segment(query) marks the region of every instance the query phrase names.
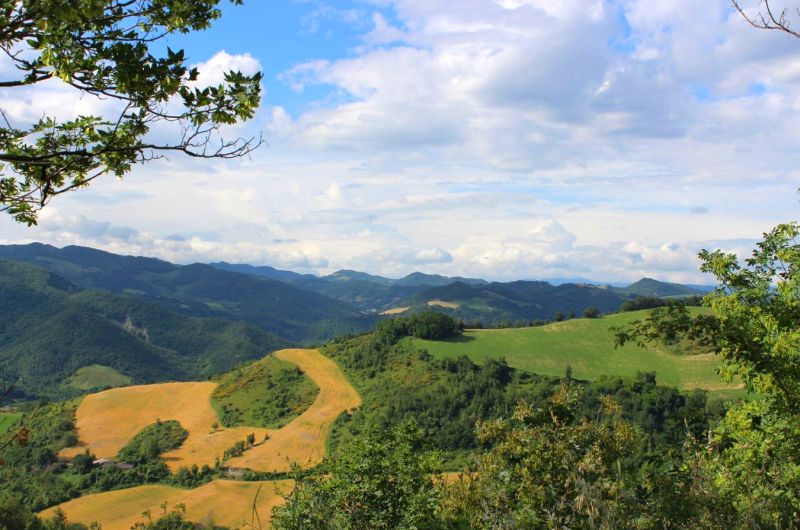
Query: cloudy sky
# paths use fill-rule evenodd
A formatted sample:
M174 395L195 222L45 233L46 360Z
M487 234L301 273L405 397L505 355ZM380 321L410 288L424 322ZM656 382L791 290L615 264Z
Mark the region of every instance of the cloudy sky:
M415 270L498 279L580 277L606 281L634 280L645 275L673 281L704 282L697 272L697 250L714 247L745 253L762 233L778 223L797 218L800 167L800 39L748 27L724 0L462 0L266 1L248 0L243 7L229 7L212 30L171 40L170 46L183 47L206 81L218 80L225 69L263 70L265 97L256 119L232 133L264 135L268 143L247 160L201 162L175 156L138 167L122 181L108 177L89 188L54 200L33 229L0 217L0 243L42 241L57 245L80 244L128 254L155 256L181 263L221 260L324 273L347 267L396 277ZM54 83L31 90L0 91L0 107L20 122L49 110L60 118L103 108L104 102L80 98Z

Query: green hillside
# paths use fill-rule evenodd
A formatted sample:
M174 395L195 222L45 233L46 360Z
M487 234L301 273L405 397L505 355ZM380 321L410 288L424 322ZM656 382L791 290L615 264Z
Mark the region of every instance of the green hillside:
M7 378L19 377L14 391L32 396L58 397L75 394L79 390L112 386L125 382L141 383L202 378L228 370L242 362L262 357L266 353L287 346L287 342L248 324L213 318L194 318L173 313L138 298L97 291L84 291L59 275L22 263L0 260L0 368Z
M621 326L647 315L644 311L611 315L598 319L576 319L538 327L467 331L461 336L445 341L417 340L417 345L426 349L437 358L453 358L464 355L479 363L495 358L505 358L510 366L545 375L562 376L569 365L575 378L594 381L604 375L631 376L640 371L656 372L658 383L685 389L700 388L711 390L725 396L741 393L735 386L722 382L716 371L719 364L718 359L708 354L694 355L681 355L663 346L654 346L647 349L630 344L615 350L612 326Z
M196 264L182 266L151 258L118 255L86 247L68 246L60 249L49 245L31 244L0 246L0 258L28 263L51 271L84 289L100 289L116 293L134 295L159 305L166 310L196 317L217 317L246 322L293 342L314 341L371 328L375 320L347 303L270 278L217 269L208 265Z

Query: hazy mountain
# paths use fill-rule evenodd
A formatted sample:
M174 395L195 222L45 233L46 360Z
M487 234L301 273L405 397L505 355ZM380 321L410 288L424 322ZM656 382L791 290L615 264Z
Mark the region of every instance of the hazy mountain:
M663 282L650 278L646 277L626 287L615 289L624 294L643 296L665 297L678 296L705 295L708 291L680 284Z
M622 303L631 296L605 288L581 284L566 284L555 286L543 281L516 281L503 283L496 282L483 285L469 285L462 282L426 289L397 304L402 307L408 306L416 311L430 306L464 320L479 320L488 325L496 324L504 321L524 321L538 319L545 320L552 319L556 313L563 312L568 315L572 312L580 316L584 309L594 306L605 312L616 312Z
M300 274L295 272L278 269L270 266L256 266L245 264L232 264L224 262L209 263L209 266L217 269L244 274L248 274L286 282L291 282L295 280L307 278L317 278L313 275L309 274Z

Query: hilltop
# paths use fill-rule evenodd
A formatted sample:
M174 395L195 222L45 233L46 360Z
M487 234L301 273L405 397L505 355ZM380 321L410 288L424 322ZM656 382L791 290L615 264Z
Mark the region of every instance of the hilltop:
M416 340L416 345L439 359L453 359L464 356L477 363L484 363L491 359L504 359L511 367L543 375L564 376L568 368L574 378L589 380L597 380L606 376L633 376L638 372L654 372L659 383L687 390L698 388L713 391L720 396L727 397L739 395L738 384L724 384L717 373L721 361L716 356L678 346L651 345L647 349L630 343L622 347L616 348L613 327L623 327L633 321L644 318L650 311L633 311L595 319L581 318L534 327L484 330L467 330L461 335L445 340ZM698 308L691 308L694 315L704 310Z

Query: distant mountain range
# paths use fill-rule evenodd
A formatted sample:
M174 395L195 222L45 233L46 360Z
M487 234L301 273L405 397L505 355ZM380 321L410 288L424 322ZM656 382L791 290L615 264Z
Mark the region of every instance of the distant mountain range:
M68 246L61 249L48 245L35 244L0 246L0 258L26 262L54 272L82 287L136 296L158 304L165 309L192 316L222 318L243 321L294 342L322 341L345 333L365 331L371 328L381 314L396 314L434 307L457 318L493 325L507 321L552 319L557 312L581 314L586 307L594 306L605 312L617 311L624 301L640 296L675 297L703 294L708 290L645 278L625 287L584 283L561 283L556 285L543 281L488 282L482 279L440 276L418 272L396 279L350 270L341 270L327 276L301 274L272 267L221 262L208 264L177 265L155 258L122 256L86 247Z

